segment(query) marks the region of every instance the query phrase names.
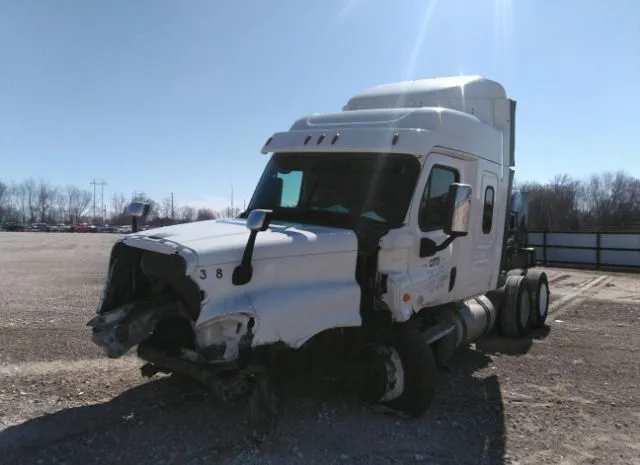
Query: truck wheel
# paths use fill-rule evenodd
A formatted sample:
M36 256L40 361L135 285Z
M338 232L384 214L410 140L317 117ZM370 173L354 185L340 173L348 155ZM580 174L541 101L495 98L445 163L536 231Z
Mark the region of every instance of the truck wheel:
M544 326L547 318L549 303L549 290L548 279L546 273L540 270L530 270L525 276L531 297L531 326L534 328L540 328Z
M525 270L521 268L515 268L507 271L506 277L508 278L510 276L521 276L525 275Z
M525 276L512 275L507 278L505 285L505 290L503 302L500 311L500 328L502 333L507 337L518 338L522 337L528 333L531 326L531 302L529 290Z
M384 362L386 375L384 392L377 402L385 407L412 417L420 417L429 409L435 396L437 369L436 361L431 347L422 337L419 331L410 323L394 324L388 345L376 345L376 352L386 354L383 358L377 357Z

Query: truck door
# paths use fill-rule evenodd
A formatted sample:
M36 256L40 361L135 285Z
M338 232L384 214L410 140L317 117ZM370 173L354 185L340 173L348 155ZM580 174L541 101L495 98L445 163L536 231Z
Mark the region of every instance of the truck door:
M409 260L409 275L418 300L417 304L421 307L444 303L450 300L450 294L459 284L459 271L458 259L461 243L469 239L466 237L457 239L445 249L427 257L426 251L430 243L442 244L448 237L443 231L445 221L446 203L449 186L455 182L474 184L476 162L432 152L426 159L422 176L418 185L418 191L411 209L410 227L416 239L413 252Z
M472 294L483 293L495 286L498 269L497 262L500 258L500 252L496 249L497 241L497 215L495 210L498 192L498 178L496 174L488 171L482 171L481 182L478 191L478 195L473 196L477 205L472 207L472 216L469 233L470 245L470 258L467 262L466 276L465 280L468 284L468 292Z

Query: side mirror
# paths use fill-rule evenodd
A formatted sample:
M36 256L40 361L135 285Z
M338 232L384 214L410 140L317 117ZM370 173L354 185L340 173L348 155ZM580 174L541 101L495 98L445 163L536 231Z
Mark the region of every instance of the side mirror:
M246 284L251 280L253 272L252 262L252 258L256 239L259 232L267 230L269 226L272 212L272 210L260 209L256 209L251 211L248 216L246 222L246 227L251 231L244 250L241 262L234 270L232 276L232 283L237 286Z
M150 208L150 204L145 202L133 201L126 206L124 212L124 216L132 216L132 233L138 232L138 218L144 218L148 215Z
M451 237L462 237L467 235L469 230L469 223L471 207L471 199L472 189L470 185L457 183L452 183L449 188L447 207L447 222L444 228L444 232Z
M130 216L138 218L143 218L147 216L149 212L150 207L149 203L137 201L133 201L126 206L124 212L124 216Z
M250 231L254 231L259 232L267 230L269 226L272 211L263 209L256 209L251 211L247 218L246 222L246 226Z

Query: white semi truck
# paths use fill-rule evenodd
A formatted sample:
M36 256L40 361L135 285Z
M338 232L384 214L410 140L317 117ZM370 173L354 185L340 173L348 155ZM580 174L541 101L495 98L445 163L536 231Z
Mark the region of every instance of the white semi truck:
M535 253L524 246L526 230L526 198L511 191L514 173L515 101L509 99L500 83L477 76L460 76L379 85L352 97L340 112L307 116L297 120L288 131L276 133L266 141L261 152L271 155L246 211L236 219L203 221L126 234L112 249L107 278L92 325L93 339L111 357L119 357L135 346L145 363L141 373L150 377L159 371L179 373L201 380L223 399L255 390L257 379L277 378L277 373L318 364L338 370L367 401L412 416L421 416L433 402L438 369L444 366L455 350L490 332L495 326L506 337L522 338L533 328L545 325L549 293L546 273L535 268ZM132 205L133 216L145 209Z

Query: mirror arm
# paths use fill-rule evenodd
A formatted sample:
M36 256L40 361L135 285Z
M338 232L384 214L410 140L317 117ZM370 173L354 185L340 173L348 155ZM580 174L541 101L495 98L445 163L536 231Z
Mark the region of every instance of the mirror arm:
M244 250L241 262L234 270L232 276L232 283L237 286L246 284L252 279L253 269L251 262L256 238L259 231L257 230L252 230L251 232Z
M252 260L256 239L259 232L267 230L269 226L272 210L262 210L258 209L251 212L247 218L247 226L250 231L250 234L246 244L240 264L234 270L232 274L232 283L237 286L247 284L252 278L253 273Z
M423 238L420 243L420 256L421 258L433 256L436 253L445 249L455 240L457 236L451 235L444 241L439 245L438 245L432 240L428 238Z

